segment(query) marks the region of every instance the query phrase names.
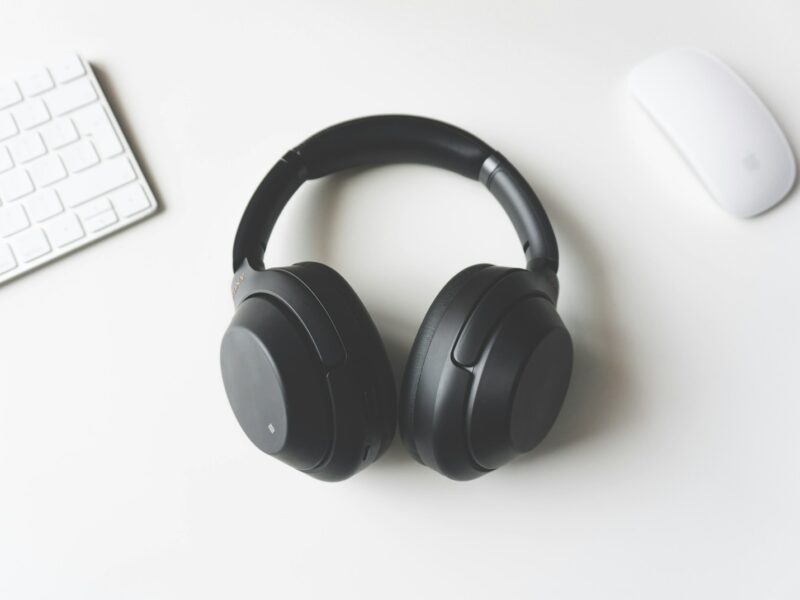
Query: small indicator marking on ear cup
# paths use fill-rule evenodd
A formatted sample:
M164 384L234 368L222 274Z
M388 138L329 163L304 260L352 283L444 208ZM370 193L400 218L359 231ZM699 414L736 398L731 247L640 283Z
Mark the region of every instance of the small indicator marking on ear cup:
M233 284L232 287L232 295L234 298L245 278L245 273L243 272L235 279Z
M274 434L276 430L273 424L271 423L268 424L268 429L271 434Z

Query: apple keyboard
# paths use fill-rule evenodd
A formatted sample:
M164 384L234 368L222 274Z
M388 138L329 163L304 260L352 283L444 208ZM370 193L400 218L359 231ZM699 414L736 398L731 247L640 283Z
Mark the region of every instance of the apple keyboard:
M155 199L88 63L75 54L41 67L28 70L15 79L0 80L0 284L142 219L156 211Z

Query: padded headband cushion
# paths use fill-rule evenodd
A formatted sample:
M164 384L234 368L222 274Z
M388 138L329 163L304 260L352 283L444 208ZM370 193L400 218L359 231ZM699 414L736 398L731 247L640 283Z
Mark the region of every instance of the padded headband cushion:
M483 163L492 152L490 147L472 134L449 124L425 118L401 115L385 115L358 119L340 123L317 133L295 148L294 152L302 159L308 179L313 179L350 168L389 163L421 163L449 170L470 178L477 180Z
M483 163L493 152L490 147L472 134L446 123L427 118L401 115L378 115L344 122L320 131L289 152L269 171L256 190L243 215L234 244L234 272L247 258L253 268L263 269L262 257L272 230L284 206L304 181L317 178L350 168L395 163L418 163L446 169L477 180Z
M509 217L518 234L530 269L543 264L556 273L558 265L558 254L554 233L544 210L530 185L512 165L483 141L468 132L443 122L420 117L400 115L380 115L348 121L323 130L285 154L268 173L259 185L245 210L234 241L233 266L235 272L247 261L252 269L264 269L263 256L272 231L287 202L305 181L351 168L394 163L418 163L445 169L482 182L497 199Z

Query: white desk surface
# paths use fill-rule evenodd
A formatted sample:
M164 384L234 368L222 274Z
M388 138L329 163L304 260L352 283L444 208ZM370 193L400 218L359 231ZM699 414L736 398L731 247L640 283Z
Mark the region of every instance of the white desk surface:
M786 1L457 3L407 2L136 2L3 0L0 21L0 72L63 50L79 50L93 63L164 208L153 219L0 288L0 598L148 598L783 598L800 598L800 276L800 198L797 193L763 217L741 222L721 211L627 92L624 76L638 60L667 47L696 44L720 55L755 87L800 149L800 3ZM233 234L251 190L282 152L324 126L348 118L387 111L438 117L473 131L510 157L536 188L554 221L563 254L561 312L577 343L575 373L563 413L547 440L533 454L471 484L454 483L411 461L398 441L381 461L344 484L321 484L256 451L239 429L225 398L218 367L218 343L233 310L228 292ZM519 266L523 262L511 227L489 195L477 184L426 167L403 166L371 170L306 186L279 225L268 264L320 259L340 270L362 296L385 338L398 374L423 313L438 290L458 269L480 261Z

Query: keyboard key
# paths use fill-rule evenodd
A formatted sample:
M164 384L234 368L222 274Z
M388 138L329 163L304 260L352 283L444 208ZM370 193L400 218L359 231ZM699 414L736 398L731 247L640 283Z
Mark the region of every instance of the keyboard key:
M97 199L87 202L76 208L75 212L84 220L90 219L98 215L111 209L112 207L108 197L99 197Z
M67 118L59 118L43 126L38 130L41 134L48 148L52 149L56 149L78 140L79 135L71 119Z
M117 222L118 218L113 209L109 207L109 209L105 211L83 220L83 222L87 229L92 232L96 232L109 226Z
M67 177L67 172L58 156L54 154L48 154L32 162L28 166L28 171L36 186L43 187Z
M8 141L7 146L11 152L12 156L17 163L25 163L46 153L46 148L38 132L27 132Z
M67 56L62 60L37 69L26 70L15 80L0 80L0 284L14 277L110 233L151 213L155 207L155 200L140 171L89 64L77 56Z
M35 222L40 222L63 212L63 208L56 192L52 189L39 191L28 198L24 203L28 216Z
M67 207L73 207L117 188L136 179L136 174L127 158L123 157L104 162L96 167L73 176L58 185L57 190L62 201Z
M132 184L113 192L110 196L111 201L118 214L124 218L130 217L150 207L150 202L142 187L138 184Z
M0 237L7 237L25 229L29 227L30 223L23 207L18 204L0 208Z
M59 116L97 100L97 94L89 79L82 79L57 88L44 96L44 100L52 113Z
M69 171L73 173L81 171L98 163L99 159L97 153L91 143L85 139L64 148L61 152L60 156Z
M4 82L0 82L0 109L2 109L22 101L22 96L17 85L14 81L6 81Z
M51 70L56 80L60 83L66 82L81 76L85 74L85 70L82 62L77 55L70 55L60 59L51 65Z
M32 228L11 238L11 245L13 250L17 257L24 262L29 262L50 252L51 247L44 233L39 228Z
M39 68L29 72L18 78L19 85L25 95L30 97L39 94L52 88L54 84L50 75L46 68Z
M123 148L105 111L101 105L95 104L74 112L73 118L78 129L83 136L92 139L100 155L104 158L112 157L123 152Z
M0 173L4 172L13 167L14 164L10 154L6 147L0 147Z
M10 112L2 112L0 115L0 140L6 139L14 135L18 132L17 126Z
M16 260L8 244L0 243L0 274L6 273L16 268L17 264Z
M50 119L50 115L44 103L41 99L32 99L13 109L12 112L18 126L22 129L30 129L47 121Z
M34 191L34 186L30 179L27 172L23 169L16 169L0 176L0 199L3 202L9 202L22 197Z
M58 247L62 247L79 239L85 236L84 230L80 223L78 218L73 213L65 213L48 221L44 224L44 228L51 242Z

